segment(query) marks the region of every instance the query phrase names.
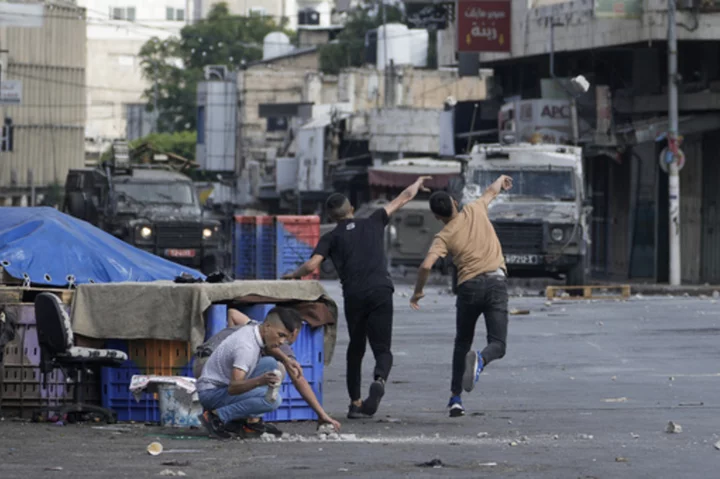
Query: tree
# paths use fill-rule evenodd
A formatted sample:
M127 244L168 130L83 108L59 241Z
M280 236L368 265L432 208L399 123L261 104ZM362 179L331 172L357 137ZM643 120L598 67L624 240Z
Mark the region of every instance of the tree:
M160 133L195 129L197 83L203 79L203 68L207 65L227 65L231 70L262 58L262 41L268 33L283 30L284 22L278 26L272 18L255 15L247 17L231 15L225 2L213 6L206 19L183 28L179 36L163 40L154 37L144 44L140 53L143 76L153 84L143 93L148 102L148 110L153 111L157 89L158 125Z
M377 7L358 7L349 13L344 29L337 37L335 42L322 46L320 50L320 69L326 74L338 74L341 69L349 67L359 67L365 64L365 36L368 31L375 29L382 25L382 17L377 11ZM386 15L387 23L396 23L401 21L403 17L402 11L394 6L386 5Z
M184 131L173 133L154 133L140 139L130 142L130 148L133 149L145 143L149 144L154 150L160 153L171 153L179 155L191 161L195 159L196 137L196 132L192 131Z

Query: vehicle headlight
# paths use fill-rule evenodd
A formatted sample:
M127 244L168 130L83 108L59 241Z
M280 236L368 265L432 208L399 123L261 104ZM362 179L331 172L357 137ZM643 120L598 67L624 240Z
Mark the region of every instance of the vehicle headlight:
M563 240L564 234L563 230L560 228L553 228L551 231L551 237L554 241L559 242Z
M140 235L143 239L147 239L151 237L152 235L152 230L151 228L147 226L142 226L139 231Z
M213 235L213 230L210 228L204 228L202 232L202 235L204 239L210 239Z

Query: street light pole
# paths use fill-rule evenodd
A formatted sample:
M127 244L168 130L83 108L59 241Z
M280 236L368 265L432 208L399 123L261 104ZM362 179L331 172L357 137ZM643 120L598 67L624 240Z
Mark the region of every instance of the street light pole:
M678 112L678 92L677 49L676 22L675 18L676 10L675 0L668 0L668 13L667 17L668 25L667 39L668 47L668 99L669 103L668 124L668 152L674 157L672 162L668 165L669 183L669 285L681 285L681 247L680 224L680 207L679 160L678 131L679 127Z

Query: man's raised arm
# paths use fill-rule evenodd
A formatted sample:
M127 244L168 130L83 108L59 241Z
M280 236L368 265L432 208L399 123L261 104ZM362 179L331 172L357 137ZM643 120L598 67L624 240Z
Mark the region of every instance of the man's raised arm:
M415 197L419 191L429 192L430 190L422 185L424 182L433 178L430 176L420 176L414 183L409 186L387 205L384 208L388 216L390 216L405 205Z
M498 179L489 186L483 193L479 199L483 201L488 205L495 199L500 192L504 190L506 191L511 189L513 185L513 181L511 177L506 175L501 175Z

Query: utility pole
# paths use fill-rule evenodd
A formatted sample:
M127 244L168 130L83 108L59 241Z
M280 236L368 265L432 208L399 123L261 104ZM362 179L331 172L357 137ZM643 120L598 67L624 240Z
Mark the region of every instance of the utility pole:
M159 132L159 127L158 129L159 121L158 100L159 96L158 83L158 64L156 59L154 65L154 86L153 102L154 104L153 111L155 115L154 132Z
M667 17L668 25L667 39L668 57L668 99L669 103L668 122L668 151L673 157L673 161L668 165L669 183L669 285L681 285L681 247L680 224L680 197L679 170L678 166L680 155L678 143L678 83L677 60L676 11L675 0L668 0L668 13Z

